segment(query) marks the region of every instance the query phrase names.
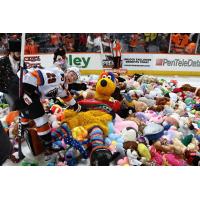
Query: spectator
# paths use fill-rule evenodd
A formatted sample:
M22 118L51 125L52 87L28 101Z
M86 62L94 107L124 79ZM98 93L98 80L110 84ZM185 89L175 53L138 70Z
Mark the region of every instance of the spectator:
M29 39L25 47L25 54L37 54L38 52L38 45L31 39Z
M185 53L190 54L194 54L196 49L196 43L192 42L188 44L185 49Z
M89 34L87 38L87 46L86 44L87 48L88 53L89 52L93 52L94 46L94 35L93 34Z
M74 40L71 34L67 34L64 39L64 44L67 52L73 52L74 50Z
M171 34L158 34L157 40L157 44L159 48L159 52L162 53L168 53L169 47L169 35Z
M86 49L87 42L87 38L86 34L83 33L79 35L79 51L82 52L86 52L86 51L87 47Z
M156 45L157 33L144 33L144 37L145 45L144 47L146 52L151 52L153 51L149 49L152 48L152 45L154 49ZM156 52L158 50L152 50Z
M129 42L129 49L128 47L129 52L136 52L136 48L138 44L139 36L137 33L132 33L134 34L131 34Z
M103 52L103 49L101 39L101 34L97 33L94 33L96 34L92 34L94 35L93 46L92 52L101 52L101 49Z
M180 34L182 33L178 33L176 34L172 34L171 43L171 48L172 52L177 53L184 53L185 49L185 48L189 43L189 35L186 33Z
M51 33L50 40L50 44L54 47L56 47L59 43L59 38L57 34L53 33L52 35Z
M110 46L110 39L108 35L106 34L104 34L102 38L102 44L104 53L105 52L110 52L111 51Z

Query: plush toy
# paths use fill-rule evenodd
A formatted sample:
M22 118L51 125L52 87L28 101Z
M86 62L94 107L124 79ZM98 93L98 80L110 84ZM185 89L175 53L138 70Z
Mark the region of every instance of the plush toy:
M179 114L181 116L183 116L185 114L186 104L182 101L178 101L175 105L175 112Z
M148 97L148 98L152 99L161 98L162 96L162 90L158 88L155 88L149 92Z
M155 147L156 146L152 146L150 147L151 161L153 161L154 162L156 166L162 166L163 164L163 159L162 154L157 151Z
M169 124L170 125L172 125L178 128L179 127L179 123L177 119L176 119L171 115L169 116L164 117L163 126L165 126Z
M154 77L155 76L144 75L140 77L139 77L137 81L141 84L144 83L148 83L146 84L153 83L159 83L159 82L158 78Z
M62 112L62 107L56 104L52 105L52 107L50 109L51 113L53 114L57 114L61 112Z
M151 122L144 128L143 133L145 137L148 137L146 138L150 141L155 141L159 139L159 138L163 136L164 132L164 127L162 125L152 122Z
M124 141L121 135L117 134L112 134L114 133L110 134L109 134L107 138L105 138L105 144L108 146L111 151L112 152L122 151L121 150L123 151L123 143Z
M137 152L134 150L133 151L130 149L128 149L126 153L127 153L128 161L129 159L129 164L132 166L141 166L143 163L142 162L138 160L138 156L139 157Z
M109 130L107 126L108 122L112 120L112 116L104 112L97 110L92 110L85 112L81 112L77 113L74 111L70 110L66 110L64 113L64 122L66 122L71 130L76 127L81 126L82 126L88 131L88 135L89 143L91 144L92 150L90 153L90 164L93 165L109 165L111 161L113 161L119 154L116 153L112 154L112 153L104 143L104 137L108 135Z
M131 97L133 100L138 100L138 98L144 95L144 92L143 91L139 89L134 89L136 90L129 90L128 93Z
M157 117L157 113L156 112L151 110L146 110L148 111L144 111L146 112L144 113L147 119L149 120L154 117Z
M155 105L150 107L147 109L150 110L157 112L160 112L164 110L165 106L161 105Z
M165 142L163 142L164 140L165 139L156 141L153 145L156 150L157 151L165 153L174 153L174 146L171 144L167 144L167 142L163 143Z
M134 141L127 141L123 143L123 148L126 150L131 149L132 150L136 150L137 151L138 146L138 142Z
M133 100L130 95L126 94L123 94L123 98L121 102L121 107L119 111L117 113L120 117L125 118L129 117L127 116L132 116L133 114L134 112L135 114L135 107L133 101Z
M150 161L151 157L151 155L148 148L147 147L147 146L142 143L139 143L137 149L138 153L139 151L140 156L146 158L147 161Z
M197 139L193 137L191 141L187 146L187 150L195 152L198 152L200 148L199 149L199 144L200 144L198 140Z
M87 138L88 134L87 130L83 127L81 126L79 126L72 129L72 134L73 138L79 141L83 141Z
M84 99L94 99L95 95L95 91L90 89L87 90L82 92L81 95L82 95Z
M185 161L177 155L170 153L166 154L163 155L164 165L171 166L185 166L187 165L186 161Z
M161 124L163 121L164 120L162 116L161 115L157 115L159 116L153 117L148 121L153 122L154 122L158 124Z
M108 122L112 121L112 116L104 112L97 110L92 110L84 112L80 112L78 113L72 110L65 110L64 113L64 118L63 122L66 122L71 130L79 126L83 126L87 131L93 127L97 126L101 128L103 131L106 136L108 133L108 125L107 127Z
M128 157L124 157L124 158L117 161L117 165L120 166L129 166L129 161Z
M17 111L12 111L9 113L8 114L5 119L6 122L8 126L10 126L12 122L16 121L19 115L19 112Z
M100 76L98 81L96 85L95 99L100 100L109 101L112 94L115 90L116 86L114 82L115 80L114 74L110 72L103 72Z
M13 139L16 139L18 135L18 123L12 122L10 125L9 130L8 128L9 137Z
M189 135L194 133L191 129L190 131L191 120L187 117L180 117L179 120L179 127L178 131L182 132L184 136Z
M175 90L174 88L172 92L177 94L177 95L180 100L184 100L186 96L181 88L175 88Z
M141 102L133 100L134 105L135 107L135 111L138 112L143 112L147 110L147 105L143 102Z
M200 166L200 153L198 152L193 151L189 150L186 150L185 154L185 158L186 158L188 164L191 165L196 166Z
M182 143L180 139L176 138L173 139L174 153L180 155L184 155L186 150L186 146Z
M100 76L98 81L96 85L96 89L94 97L94 99L86 99L78 101L78 102L82 107L82 109L83 111L88 110L98 109L99 110L105 110L105 106L106 104L109 110L110 107L110 113L114 111L115 112L119 111L121 106L119 101L115 100L111 96L115 90L116 86L115 82L115 78L112 72L103 72Z
M170 105L170 98L164 97L159 97L161 98L156 98L156 105L164 105L162 106L166 105Z
M138 100L138 101L143 102L149 107L151 107L155 105L156 101L153 99L148 98L144 97L140 97Z
M124 142L131 141L136 141L138 136L138 134L136 130L134 128L130 127L125 127L127 128L124 128L121 132L122 137L124 141Z
M177 130L178 129L174 126L169 126L171 127L167 130L165 130L164 135L163 137L170 143L172 143L173 139L176 138L181 139L183 137L183 133Z
M124 120L120 117L117 115L116 116L116 117L114 121L115 133L120 134L121 134L121 131L125 128L130 127L137 131L138 131L138 125L133 121Z
M56 129L57 128L60 126L61 122L57 120L57 118L56 114L52 114L54 115L49 115L49 121L51 125L51 127Z
M128 117L127 119L131 120L132 121L137 122L135 123L139 126L138 127L143 125L146 124L147 120L148 122L148 119L145 113L143 112L137 112L136 114L135 112L135 117Z

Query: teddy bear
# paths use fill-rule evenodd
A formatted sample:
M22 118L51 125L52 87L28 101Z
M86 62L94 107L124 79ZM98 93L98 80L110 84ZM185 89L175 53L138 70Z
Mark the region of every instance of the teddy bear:
M175 113L171 114L173 115L166 116L164 117L163 126L172 125L178 128L179 126L179 119L175 117L174 116L173 114Z
M142 112L146 111L148 107L147 107L146 103L134 100L133 99L133 103L135 107L135 111L138 112Z
M152 99L145 97L140 97L138 100L138 101L143 102L149 107L151 107L155 105L156 101L153 99Z
M191 134L194 134L194 131L190 129L190 126L192 122L190 118L188 117L180 117L179 120L179 126L178 131L182 132L184 136Z
M136 141L138 136L138 134L136 130L134 128L130 127L128 127L124 128L121 132L121 135L124 141L124 142L131 141Z
M132 97L128 94L123 94L123 98L121 102L121 107L119 111L117 113L120 117L125 118L129 117L127 116L132 116L133 114L134 112L135 114L135 107Z
M159 82L158 78L154 77L155 76L144 75L142 76L140 76L137 80L140 84L143 83L148 83L146 84L153 83L157 83L155 84L159 83Z
M182 91L182 88L175 88L171 91L174 93L176 93L179 100L184 100L186 98L186 94L185 96L183 89Z
M185 84L180 87L182 90L183 91L189 91L194 93L196 91L196 87L193 87L189 84Z

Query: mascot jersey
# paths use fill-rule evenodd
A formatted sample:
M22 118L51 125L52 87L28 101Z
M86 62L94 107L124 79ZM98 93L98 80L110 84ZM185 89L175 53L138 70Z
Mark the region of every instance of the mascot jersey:
M72 97L67 89L68 89L68 85L65 83L64 82L64 72L58 69L48 70L44 69L40 70L36 69L37 70L27 70L24 72L23 79L23 83L26 83L34 86L38 88L38 92L40 93L40 97L43 99L50 98L54 98L59 97L63 98L64 101L70 105L74 105L75 104L75 100Z

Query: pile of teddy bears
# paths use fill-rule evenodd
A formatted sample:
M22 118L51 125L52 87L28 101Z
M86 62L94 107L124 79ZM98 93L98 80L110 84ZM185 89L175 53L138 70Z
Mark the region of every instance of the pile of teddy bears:
M189 165L200 166L200 89L193 87L188 84L178 86L178 82L175 80L168 81L151 76L135 74L134 76L121 76L117 73L103 72L98 79L85 78L84 82L87 84L87 90L73 91L76 99L82 107L81 112L77 113L76 112L65 108L64 103L58 98L56 102L47 100L43 102L45 110L49 111L49 121L52 127L53 148L58 151L46 162L50 166L79 165L85 160L90 160L88 165L97 166L107 165L130 166L185 166ZM7 117L7 123L3 124L8 126L9 134L16 138L16 129L14 120Z

